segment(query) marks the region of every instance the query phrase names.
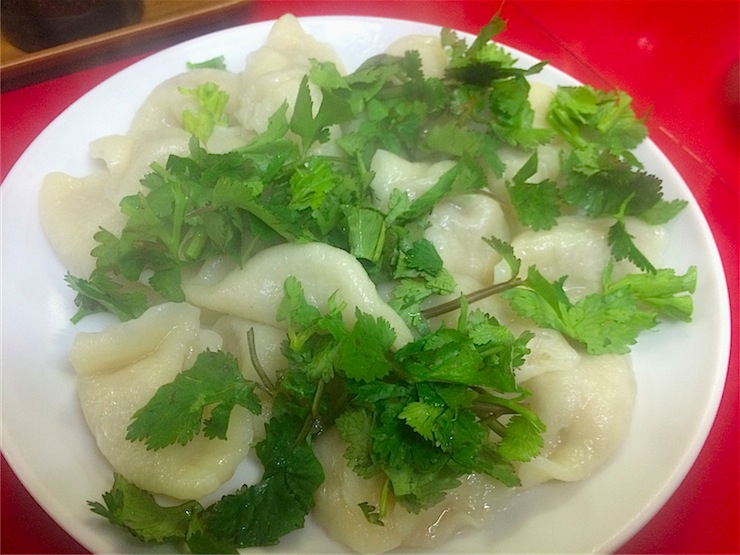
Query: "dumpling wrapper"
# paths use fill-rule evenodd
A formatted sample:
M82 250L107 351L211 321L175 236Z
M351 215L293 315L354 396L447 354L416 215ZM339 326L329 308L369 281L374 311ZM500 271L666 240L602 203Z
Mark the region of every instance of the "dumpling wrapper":
M318 41L304 31L296 17L290 14L285 14L278 19L270 31L266 44L248 56L245 69L241 75L243 86L240 95L240 105L235 116L246 129L261 133L267 129L270 117L286 102L288 103L288 117L292 116L292 106L302 80L310 71L312 59L322 62L333 62L341 72L342 63L335 51L329 44ZM308 83L315 111L319 109L322 98L321 90L312 83Z
M412 340L411 332L398 314L383 301L361 263L348 252L322 243L283 244L265 249L254 256L242 267L229 272L221 281L201 283L192 280L183 282L183 287L187 301L191 304L224 314L228 314L285 329L285 322L277 322L276 317L283 295L283 284L287 277L294 276L302 285L307 301L316 306L323 312L328 311L328 299L336 293L336 301L347 303L343 315L345 323L350 327L355 321L355 307L375 317L384 317L396 332L395 347L399 347Z
M102 227L117 235L124 227L126 218L120 211L117 205L106 196L107 177L102 174L96 174L82 178L77 178L58 172L54 172L45 177L39 196L39 216L44 231L53 249L66 269L74 276L88 278L95 268L96 260L90 253L98 244L93 235Z
M141 488L180 499L196 499L212 492L232 476L236 468L248 453L253 436L252 415L245 409L236 406L232 412L226 440L207 438L200 434L186 445L175 444L155 451L147 450L143 442L132 442L125 438L132 415L150 400L160 386L173 380L179 372L191 366L198 354L207 349L218 350L222 340L217 333L199 328L199 309L184 303L166 303L149 309L140 318L112 326L100 332L79 333L69 356L78 376L78 393L84 416L101 452L116 471Z
M521 385L532 393L530 406L548 428L543 435L545 445L539 456L521 465L518 473L524 486L530 486L553 479L570 482L584 480L606 463L623 442L631 424L636 394L636 384L630 357L622 355L581 355L579 363L574 364L561 344L560 353L554 352L562 361L561 369L551 369L524 381ZM554 367L552 359L547 362Z
M481 194L464 194L444 199L435 206L428 219L429 226L424 233L425 238L433 243L447 270L453 274L468 276L485 285L489 285L493 283L495 265L501 260L501 256L482 239L493 237L508 242L511 237L509 226L501 204L489 195Z

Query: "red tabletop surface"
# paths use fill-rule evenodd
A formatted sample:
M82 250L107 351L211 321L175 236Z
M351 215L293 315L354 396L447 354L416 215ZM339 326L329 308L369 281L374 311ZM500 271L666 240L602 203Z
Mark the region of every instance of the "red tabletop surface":
M498 40L545 60L580 80L596 86L620 87L633 97L638 114L651 109L648 124L651 136L686 180L709 221L725 266L732 309L732 347L725 391L712 430L692 469L677 491L649 523L618 551L622 553L739 553L738 532L738 268L738 170L740 122L738 113L739 5L738 1L528 1L506 0L501 13L510 23ZM69 104L111 75L151 53L182 40L225 27L275 18L288 11L298 16L338 14L370 15L422 21L476 33L500 5L498 1L397 0L393 1L308 1L254 0L230 18L118 48L54 69L55 75L33 75L34 83L5 90L0 97L2 128L0 147L2 179L36 136ZM85 549L55 524L30 496L3 457L2 462L2 518L0 553L86 553Z

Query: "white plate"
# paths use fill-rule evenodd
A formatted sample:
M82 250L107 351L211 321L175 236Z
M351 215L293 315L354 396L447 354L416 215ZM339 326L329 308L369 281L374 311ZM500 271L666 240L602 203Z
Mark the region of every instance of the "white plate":
M37 137L9 174L0 191L2 209L2 450L16 473L44 509L79 542L94 552L160 552L165 549L141 544L89 511L86 500L97 500L111 486L112 472L97 450L77 404L74 374L66 359L75 332L96 324L94 317L73 328L68 319L74 312L73 295L63 282L64 271L44 237L37 214L37 196L43 176L53 170L84 176L93 168L86 149L91 140L112 133L126 133L132 115L155 84L183 71L186 61L198 61L224 54L229 70L242 70L246 55L264 44L271 21L220 31L164 50L118 73L75 102ZM720 260L708 226L686 184L655 145L647 141L637 152L648 171L662 177L667 198L686 198L691 204L670 226L671 240L664 263L682 272L693 263L699 268L699 284L695 296L694 324L661 325L657 333L646 333L633 353L639 389L633 425L625 444L608 464L588 480L576 484L552 483L520 496L499 514L489 530L460 535L442 547L445 552L581 552L613 550L640 529L654 514L678 486L697 456L713 421L723 387L729 355L729 304ZM342 16L303 18L302 23L308 33L335 46L349 70L402 35L420 33L438 36L438 27L398 20ZM265 552L343 552L342 547L332 542L309 522L307 528L287 536L280 545ZM548 66L538 78L553 84L576 84L570 77ZM521 63L527 67L537 61L517 51Z

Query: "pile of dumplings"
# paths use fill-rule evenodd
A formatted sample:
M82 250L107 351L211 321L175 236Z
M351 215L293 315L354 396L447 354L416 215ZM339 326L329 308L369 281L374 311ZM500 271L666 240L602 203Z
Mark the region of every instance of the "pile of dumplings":
M351 325L356 308L389 321L396 333L396 348L411 340L413 335L353 255L325 244L281 245L262 250L240 268L225 258L214 258L183 278L184 303L165 303L149 309L140 318L76 337L70 357L78 378L79 399L89 428L113 469L145 490L179 499L198 499L219 491L248 456L251 447L261 436L267 414L256 416L237 406L225 441L197 438L186 446L173 445L154 452L124 438L133 412L145 405L159 387L190 366L201 351L222 349L234 353L246 378L258 380L247 346L247 330L254 329L258 359L272 377L286 364L280 349L286 331L275 319L285 277L296 276L303 284L308 301L323 309L331 293L346 305L345 320ZM87 278L95 267L93 234L102 227L118 235L126 222L118 207L120 199L143 190L140 181L154 161L163 165L169 155L188 156L190 135L182 126L182 112L195 109L195 98L178 91L212 81L230 95L226 111L232 124L216 128L205 146L212 153L226 152L246 143L266 129L269 116L286 100L292 101L312 59L343 64L332 48L305 34L296 18L286 15L276 22L265 45L248 56L243 72L194 68L157 86L135 115L128 134L103 137L90 144L90 156L103 162L99 171L81 178L57 173L47 176L40 198L41 218L47 237L70 274ZM617 449L629 429L636 390L630 357L621 355L591 356L575 349L555 330L534 329L531 352L518 373L518 382L532 393L531 406L547 426L541 455L517 468L525 489L550 480L576 481L589 477ZM508 169L502 178L491 177L489 191L459 195L436 205L425 236L433 243L463 294L510 278L510 270L497 253L477 238L494 236L511 243L524 268L534 264L551 281L567 274L566 291L574 301L600 289L601 275L611 253L606 239L609 222L574 215L562 217L554 228L544 231L522 229L513 216L505 186L529 155L513 150L501 152ZM357 504L377 497L378 483L358 477L345 465L342 441L334 431L319 437L314 445L327 477L317 494L313 520L333 538L358 552L383 552L402 546L432 546L465 526L484 526L496 506L505 502L508 489L483 476L471 476L439 505L417 515L392 507L384 528L369 524ZM381 149L371 163L377 208L384 209L394 188L406 191L413 200L427 190L453 163L413 163ZM427 76L441 76L447 59L438 37L405 37L389 48L390 53L419 50ZM649 256L659 253L664 239L663 230L630 220L628 227L640 249ZM489 298L472 305L490 313L516 333L532 327L512 313L501 299ZM554 141L539 148L539 169L533 180L557 179L559 153L564 146ZM530 100L542 127L553 89L533 81ZM458 316L452 312L434 322L453 324ZM615 266L615 275L632 270L627 262ZM318 105L319 90L310 91ZM330 142L321 149L337 148Z

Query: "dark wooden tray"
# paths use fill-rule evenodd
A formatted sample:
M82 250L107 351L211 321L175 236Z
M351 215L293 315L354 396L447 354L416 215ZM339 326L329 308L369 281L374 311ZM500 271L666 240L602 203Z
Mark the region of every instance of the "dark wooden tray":
M144 0L144 10L141 22L108 32L35 52L24 52L3 38L0 42L0 75L5 89L8 82L13 82L35 73L41 73L51 68L74 62L86 57L93 56L110 49L166 34L174 33L190 27L202 24L214 19L223 17L251 0Z

